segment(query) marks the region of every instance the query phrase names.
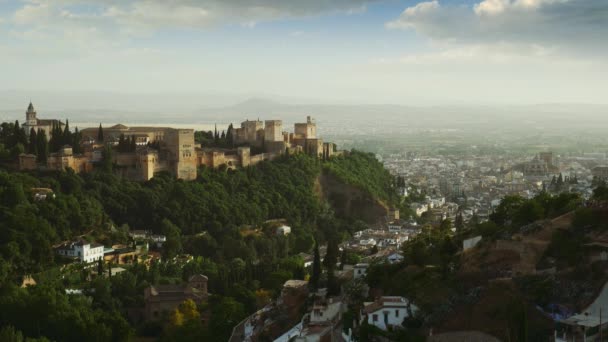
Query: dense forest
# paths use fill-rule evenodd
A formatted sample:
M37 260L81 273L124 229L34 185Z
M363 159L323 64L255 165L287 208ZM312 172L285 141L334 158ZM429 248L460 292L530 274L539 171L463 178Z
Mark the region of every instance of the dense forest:
M226 340L235 324L277 295L283 283L289 279L303 279L307 276L298 253L312 253L315 242L335 246L348 234L356 218L336 218L332 209L313 189L316 178L323 172L332 174L340 180L368 191L375 197L388 201L395 197L392 177L372 155L354 151L347 156L324 161L301 154L283 157L277 160L238 170L201 168L197 181L183 182L163 173L142 184L119 178L104 168L80 176L71 171L23 173L0 171L0 305L3 309L0 315L0 325L6 327L0 333L24 338L46 338L59 341L93 340L106 341L128 340L133 336L159 336L169 341L179 335L182 341L186 335L193 339ZM163 259L149 267L139 264L129 267L128 271L111 277L91 277L90 270L74 267L55 255L53 245L79 237L109 245L119 243L129 244L128 230L143 229L168 237L162 251ZM151 284L179 283L199 272L209 277L209 292L213 294L207 303L195 311L211 313L209 324L203 327L198 320L180 320L168 327L161 324L133 325L127 319L127 310L143 304L143 289ZM281 220L292 226L292 235L275 236L270 220ZM51 188L54 195L44 200L35 200L33 188ZM32 275L39 285L25 288L18 286L25 275ZM183 264L175 257L184 253L192 255L194 260ZM65 294L67 288L83 290L87 296Z

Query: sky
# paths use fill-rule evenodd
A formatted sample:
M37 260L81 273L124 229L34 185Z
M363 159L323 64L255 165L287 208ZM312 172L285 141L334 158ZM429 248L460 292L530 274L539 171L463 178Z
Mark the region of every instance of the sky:
M426 105L467 104L608 103L608 0L271 0L0 0L0 90L73 92L90 91L156 94L230 94L329 103Z

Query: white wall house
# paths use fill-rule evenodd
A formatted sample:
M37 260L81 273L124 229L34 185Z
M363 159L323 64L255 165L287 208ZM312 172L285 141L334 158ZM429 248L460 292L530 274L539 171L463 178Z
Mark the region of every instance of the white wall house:
M67 257L77 258L80 262L89 263L102 259L104 255L104 246L100 244L96 243L90 243L84 240L79 240L81 241L72 242L65 244L61 246L56 250L59 255Z
M482 240L482 236L477 236L472 238L466 239L463 242L463 251L469 250L470 249L474 247Z
M291 227L284 225L282 225L276 229L276 234L279 235L283 235L283 236L287 235L291 233Z
M354 274L354 279L359 279L365 277L367 273L367 270L369 266L369 264L365 263L358 263L360 264L356 264L353 268Z
M149 239L155 243L157 247L161 248L166 241L166 236L164 235L151 235Z
M383 330L387 330L391 326L400 327L405 318L409 317L410 313L414 314L418 309L403 297L395 297L387 296L378 298L376 301L364 303L364 307L361 311L360 320L362 324L365 320L368 324L373 325Z
M328 301L322 302L315 302L312 309L310 313L310 323L319 323L334 322L339 321L344 310L344 306L342 302L329 297Z

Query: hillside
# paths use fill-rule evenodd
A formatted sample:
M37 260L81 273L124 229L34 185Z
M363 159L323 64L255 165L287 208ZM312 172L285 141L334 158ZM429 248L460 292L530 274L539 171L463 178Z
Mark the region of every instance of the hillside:
M288 156L243 169L231 170L202 169L196 181L184 182L162 173L145 183L129 181L101 170L81 175L70 172L40 172L24 173L0 171L0 304L3 308L0 318L0 326L7 326L28 337L70 341L90 339L92 331L98 332L99 340L126 341L134 337L160 337L168 341L187 333L194 340L227 340L236 323L257 310L269 299L277 296L286 279L303 279L306 275L300 253L311 253L314 242L336 246L347 233L354 220L361 218L374 222L385 213L377 198L391 198L391 187L379 188L377 184L387 184L387 174L378 171L381 166L372 156L355 152L349 156L323 161L301 154ZM130 318L129 313L141 309L144 301L143 290L153 284L180 284L197 273L209 277L208 291L213 294L200 310L211 317L207 325L198 324L166 329L166 320L144 326ZM80 265L65 267L70 261L59 257L52 248L61 242L81 238L108 246L133 244L127 232L138 229L164 235L167 239L160 251L151 245L156 260L147 267L141 264L123 265L126 271L110 278L100 276L99 267L84 268ZM291 235L276 235L271 222L283 222L291 226ZM26 288L18 287L24 276L31 274L38 285ZM53 194L42 201L33 196L40 187ZM66 295L66 288L82 290L88 297L73 297ZM31 324L27 318L31 309L35 311L34 321L45 324ZM358 168L367 170L365 174L357 173ZM326 206L326 200L335 207Z

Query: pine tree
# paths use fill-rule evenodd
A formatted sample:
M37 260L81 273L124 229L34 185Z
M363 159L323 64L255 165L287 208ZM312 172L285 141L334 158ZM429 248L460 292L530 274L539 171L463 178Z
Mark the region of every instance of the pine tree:
M97 138L98 142L103 142L104 140L104 134L103 129L101 124L100 122L98 130L98 134Z
M217 129L217 124L215 124L214 137L214 141L216 146L220 145L219 144L219 135Z

